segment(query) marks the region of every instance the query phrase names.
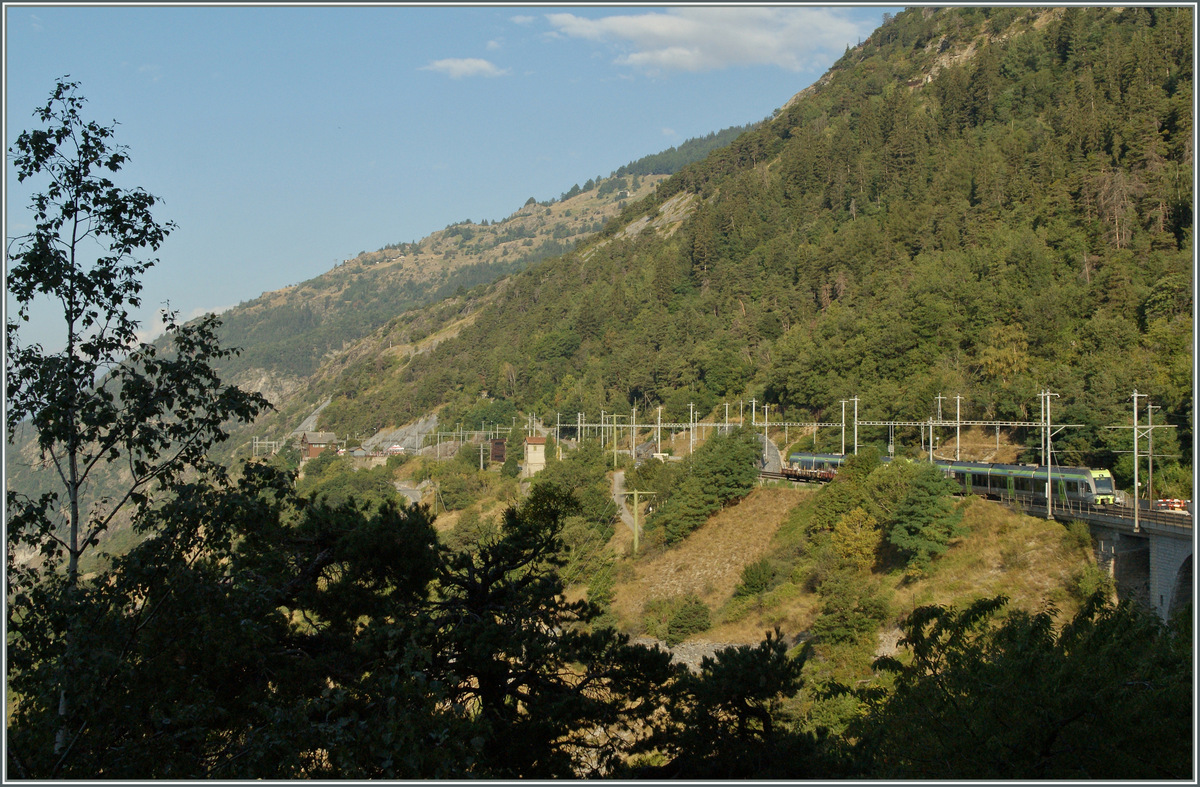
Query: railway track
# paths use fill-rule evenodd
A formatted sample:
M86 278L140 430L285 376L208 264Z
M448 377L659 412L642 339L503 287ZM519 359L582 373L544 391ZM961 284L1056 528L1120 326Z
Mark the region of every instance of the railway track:
M1127 521L1133 523L1134 518L1132 509L1124 506L1099 506L1081 505L1077 503L1069 506L1055 506L1055 513L1064 516L1077 516L1082 519L1091 519L1097 514ZM790 481L794 483L813 484L822 484L832 480L834 474L826 471L796 471L782 472L760 471L759 476L762 480L775 481ZM1140 510L1138 516L1140 522L1189 528L1193 527L1192 518L1187 512L1152 510ZM1037 501L1018 498L1009 502L1030 512L1045 510L1045 500Z

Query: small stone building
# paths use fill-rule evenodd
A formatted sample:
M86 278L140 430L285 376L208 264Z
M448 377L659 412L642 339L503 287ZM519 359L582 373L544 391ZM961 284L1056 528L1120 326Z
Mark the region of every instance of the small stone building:
M531 477L544 468L546 463L545 456L546 437L526 437L525 442L525 461L521 477Z
M302 432L300 440L300 449L302 457L306 459L311 459L326 450L337 448L337 439L334 432Z

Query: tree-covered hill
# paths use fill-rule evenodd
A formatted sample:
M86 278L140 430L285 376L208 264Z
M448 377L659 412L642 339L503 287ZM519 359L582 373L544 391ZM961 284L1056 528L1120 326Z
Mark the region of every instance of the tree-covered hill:
M750 124L745 126L725 128L718 132L711 132L704 137L689 139L680 145L655 154L648 155L621 167L615 172L615 176L634 175L674 174L688 164L703 158L715 150L730 144L743 133L757 127L760 124Z
M346 432L383 417L398 425L446 402L469 403L485 391L552 420L555 413L664 409L664 419L751 395L794 419L831 418L840 400L859 396L861 419L925 420L937 395L963 396L963 418L1037 419L1039 389L1055 392L1055 421L1082 425L1057 437L1062 461L1129 469L1128 432L1104 427L1129 423L1134 388L1163 409L1154 417L1176 425L1180 445L1154 450L1188 459L1191 440L1193 233L1192 8L912 9L896 16L770 121L673 176L571 253L534 264L481 306L473 324L435 350L401 362L354 364L331 387L321 427ZM369 339L385 348L405 326L394 324ZM1162 480L1190 489L1189 473L1165 469Z
M319 276L242 303L222 315L222 339L243 351L221 371L260 383L274 393L292 390L317 370L324 361L402 313L431 304L522 270L537 261L563 254L598 231L628 203L647 196L662 179L725 145L756 124L723 129L621 166L608 177L598 177L570 187L557 199L538 201L531 197L524 206L503 220L458 221L418 241L390 244L374 252L363 251Z
M628 201L651 192L661 176L590 179L585 188L575 187L558 200L539 202L532 199L505 220L459 221L419 241L392 244L373 252L363 251L322 275L243 303L222 315L222 340L243 350L239 358L221 370L228 376L261 371L276 377L308 378L327 358L374 331L397 315L438 301L521 270L535 262L570 251L576 243L598 231Z

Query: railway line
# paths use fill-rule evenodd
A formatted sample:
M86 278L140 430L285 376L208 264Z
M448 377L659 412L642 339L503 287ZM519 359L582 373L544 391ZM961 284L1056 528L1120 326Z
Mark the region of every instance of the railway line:
M1116 504L1096 505L1076 500L1052 501L1051 516L1056 519L1075 519L1113 524L1127 523L1128 529L1132 532L1136 520L1140 529L1148 525L1173 529L1185 528L1190 531L1193 527L1193 519L1190 511L1170 510L1157 510L1150 508L1140 508L1135 519L1134 509L1130 506ZM767 481L786 481L798 484L824 484L832 480L837 472L830 470L789 470L785 472L764 471L759 472L760 479ZM1045 515L1047 511L1046 499L1023 495L998 497L999 502L1009 504L1033 515Z

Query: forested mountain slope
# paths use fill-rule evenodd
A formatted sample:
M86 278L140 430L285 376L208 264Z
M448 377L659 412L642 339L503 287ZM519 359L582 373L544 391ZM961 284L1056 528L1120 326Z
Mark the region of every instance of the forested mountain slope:
M756 124L720 130L624 165L607 177L598 177L568 188L559 198L539 202L531 197L524 206L503 220L459 221L419 241L391 244L374 252L363 252L312 279L274 291L238 305L222 315L224 343L241 348L243 353L222 371L276 390L289 391L317 370L323 361L406 311L425 306L521 270L538 261L563 254L599 230L629 202L648 196L663 178L725 145Z
M1129 423L1132 389L1149 395L1187 448L1192 441L1192 8L913 9L896 16L769 122L665 181L651 198L629 206L595 240L516 275L478 311L472 325L430 353L351 364L332 387L320 427L345 433L382 418L398 425L446 402L466 407L485 391L542 416L664 407L664 418L684 418L690 401L704 411L728 399L757 397L793 419L833 418L840 401L858 395L861 419L925 420L937 395L963 395L963 418L1036 419L1040 389L1055 392L1055 421L1083 425L1057 437L1062 461L1128 468L1127 432L1104 427ZM406 338L406 323L395 323L369 339L376 348ZM1170 445L1160 453L1191 455Z
M576 243L594 233L629 200L651 193L662 175L615 177L574 187L559 200L538 203L533 198L504 221L457 222L417 242L392 244L374 252L363 252L315 278L271 292L241 304L222 315L224 343L242 348L240 359L222 369L228 376L258 371L271 376L306 378L326 359L407 310L421 307L521 270L534 262L569 251Z

